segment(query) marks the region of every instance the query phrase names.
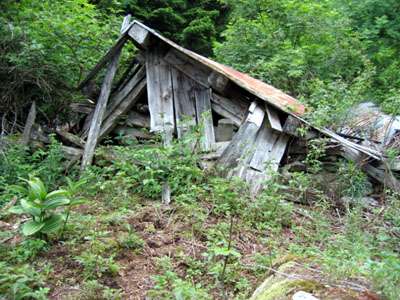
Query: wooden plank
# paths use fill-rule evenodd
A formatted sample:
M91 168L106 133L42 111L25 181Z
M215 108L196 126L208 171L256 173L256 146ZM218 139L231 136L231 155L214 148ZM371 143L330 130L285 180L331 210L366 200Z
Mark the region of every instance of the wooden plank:
M164 56L164 60L172 66L182 72L187 76L193 80L207 88L211 86L208 81L208 77L210 74L210 69L178 51L175 49L171 48L168 53Z
M129 37L132 38L135 44L142 48L147 49L150 44L151 44L151 35L149 31L145 28L136 23L134 23L131 27L128 32Z
M128 113L128 116L125 122L128 126L135 126L148 129L150 128L150 118L149 116L139 112L133 110Z
M211 151L216 141L215 137L213 121L212 117L211 104L211 93L212 95L211 89L196 89L195 92L196 110L197 122L202 125L203 131L201 145L202 151Z
M168 181L164 181L162 185L162 203L165 205L169 205L171 201L171 189L169 185ZM174 128L172 127L167 127L163 133L163 139L164 147L168 147L171 146L172 142Z
M98 100L96 106L91 123L87 141L85 147L82 159L81 168L82 173L92 162L96 145L97 145L98 140L104 115L106 110L107 103L109 98L112 86L112 82L115 76L122 48L122 45L114 54L114 55L109 63L101 89L100 95Z
M181 72L177 70L172 68L171 71L173 91L174 106L175 110L175 115L178 138L180 138L192 127L196 125L195 90L195 82L189 78Z
M103 121L99 138L100 139L104 138L117 124L117 120L124 114L128 112L131 107L138 101L145 91L146 85L146 80L142 78L142 80L120 104L116 109L114 109L112 113Z
M171 67L161 59L161 53L160 48L156 47L146 52L146 69L148 101L150 114L150 125L151 131L158 131L156 132L164 131L168 128L175 129L173 98L171 74Z
M224 151L228 146L230 144L230 140L229 142L216 142L213 146L213 152L210 152L201 156L201 159L204 160L214 160L219 159Z
M282 128L281 122L278 115L277 110L267 105L265 107L267 114L270 126L271 126L271 128L277 131L282 132L283 129Z
M250 106L248 115L244 123L240 126L238 131L233 138L231 142L222 154L219 161L221 165L225 168L231 169L237 167L239 164L243 166L251 159L254 150L253 146L258 132L263 122L265 111L259 106L254 102ZM233 172L240 175L241 171Z
M237 99L228 99L213 92L212 97L212 109L219 114L224 117L230 119L238 126L240 126L242 122L249 107L249 103L245 101Z
M37 112L36 109L36 103L34 100L31 105L30 110L27 117L23 133L22 137L21 142L22 145L27 146L29 143L33 126L35 121Z
M121 76L119 81L115 84L115 88L112 93L114 94L116 92L121 90L130 80L136 73L139 69L141 65L139 64L137 59L135 58L133 58L122 76Z
M110 103L105 114L105 118L106 118L111 115L116 108L120 105L123 100L124 102L126 98L132 91L142 80L145 76L145 68L143 65L138 71L129 81L123 88L114 95L111 95L110 99Z

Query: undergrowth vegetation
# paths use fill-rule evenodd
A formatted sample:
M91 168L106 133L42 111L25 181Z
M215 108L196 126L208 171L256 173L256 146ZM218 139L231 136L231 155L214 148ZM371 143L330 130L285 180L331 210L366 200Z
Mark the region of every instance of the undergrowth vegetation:
M372 283L374 289L389 299L396 299L399 277L398 235L400 227L399 195L386 191L385 205L366 208L356 201L338 206L328 198L321 176L321 161L323 155L316 146L305 161L309 168L308 172L293 173L289 183L278 173L266 183L264 191L253 200L246 185L238 179L230 180L219 178L217 170L200 170L198 154L191 147L193 140L189 139L168 147L142 146L111 147L99 148L98 157L105 157L105 153L112 153L112 160L103 158L84 175L80 181L67 179L56 168L44 173L40 166L59 156L54 154L57 145L52 145L46 150L39 150L41 161L35 151L31 156L23 149L12 147L4 155L10 159L2 162L2 169L13 170L8 177L2 177L2 224L9 224L1 233L1 277L0 289L3 295L17 299L29 297L40 299L61 295L76 299L120 299L136 293L156 299L200 299L229 298L246 299L255 287L282 256L290 255L317 263L330 284L355 278ZM27 222L10 213L8 204L18 192L14 187L30 174L48 180L49 184L70 192L70 197L90 199L72 209L62 235L23 237L17 233L20 222ZM335 176L340 177L337 190L341 197L358 198L364 194L367 182L363 173L351 163L340 161ZM160 202L161 185L166 181L172 186L172 206L163 206ZM310 201L313 209L292 203L293 194L299 202Z

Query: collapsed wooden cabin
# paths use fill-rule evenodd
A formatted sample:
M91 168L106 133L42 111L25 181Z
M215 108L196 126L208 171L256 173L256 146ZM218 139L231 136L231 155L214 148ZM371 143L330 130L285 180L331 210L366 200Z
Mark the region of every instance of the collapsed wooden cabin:
M344 157L354 160L367 162L362 165L371 176L381 181L387 177L383 173L381 152L348 140L325 128L315 128L302 119L306 108L294 98L275 88L254 78L181 47L138 21L129 22L125 19L119 39L82 82L78 88L84 89L94 78L103 67L107 69L95 108L77 104L75 109L88 114L79 139L75 144L84 147L82 162L82 169L91 164L96 145L111 132L146 139L148 134L139 129L146 128L153 132L161 133L165 144L169 144L173 138L182 138L190 126L202 124L202 136L201 149L206 153L205 158L215 158L220 166L226 170L226 176L239 176L249 183L255 195L262 187L262 182L268 178L269 172L277 170L286 152L290 140L299 138L297 129L302 126L309 127L309 137L324 136L332 139L341 147ZM130 41L139 49L136 57L119 82L112 88L121 50ZM392 177L390 185L397 187L397 181ZM123 119L124 126L119 126Z

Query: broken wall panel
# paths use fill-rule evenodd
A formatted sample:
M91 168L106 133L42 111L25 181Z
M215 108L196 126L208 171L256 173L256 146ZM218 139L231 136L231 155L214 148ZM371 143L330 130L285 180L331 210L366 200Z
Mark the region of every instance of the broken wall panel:
M249 109L248 115L244 123L240 126L238 132L234 136L231 142L222 154L219 162L221 166L227 169L238 169L230 174L235 175L240 177L243 168L252 156L254 149L254 144L258 132L263 123L265 112L260 106L253 102Z

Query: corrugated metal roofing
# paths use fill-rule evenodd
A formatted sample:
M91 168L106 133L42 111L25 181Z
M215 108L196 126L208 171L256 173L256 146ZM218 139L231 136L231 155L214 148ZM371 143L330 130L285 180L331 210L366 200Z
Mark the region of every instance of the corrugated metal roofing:
M296 99L288 95L282 91L268 84L220 63L214 61L182 47L153 30L140 22L136 20L130 25L137 24L148 31L157 38L168 44L172 47L202 64L210 68L216 72L226 77L233 82L247 91L277 108L290 114L294 114L301 117L305 112L305 106Z

